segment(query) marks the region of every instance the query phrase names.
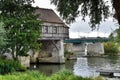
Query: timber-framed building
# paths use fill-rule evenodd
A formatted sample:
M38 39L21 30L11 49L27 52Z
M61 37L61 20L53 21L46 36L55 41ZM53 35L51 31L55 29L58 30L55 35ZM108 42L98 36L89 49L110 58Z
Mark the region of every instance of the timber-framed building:
M42 33L41 38L37 39L42 43L42 46L41 51L38 58L39 62L44 63L63 63L65 62L64 57L64 42L63 42L64 40L69 38L69 28L56 14L52 9L36 8L35 13L35 14L39 14L38 18L41 22L42 20Z

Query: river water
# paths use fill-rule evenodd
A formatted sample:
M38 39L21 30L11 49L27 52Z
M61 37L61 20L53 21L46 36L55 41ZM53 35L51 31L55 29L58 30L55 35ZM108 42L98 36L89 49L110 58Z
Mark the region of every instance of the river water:
M89 57L90 58L86 57L80 57L78 58L76 59L78 60L69 60L64 63L66 64L60 64L62 65L56 64L41 64L37 65L33 64L31 65L31 69L38 70L44 74L46 75L50 75L64 69L68 69L72 71L73 71L74 74L79 76L86 77L90 77L99 76L99 73L95 71L100 69L104 69L113 70L111 69L116 70L120 70L120 57L115 57L109 58L111 57L105 58Z

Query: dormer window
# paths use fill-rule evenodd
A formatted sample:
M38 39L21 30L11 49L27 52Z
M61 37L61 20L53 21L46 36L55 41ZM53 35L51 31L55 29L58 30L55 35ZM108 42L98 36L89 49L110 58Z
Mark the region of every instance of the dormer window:
M57 33L57 27L54 26L53 29L53 33Z

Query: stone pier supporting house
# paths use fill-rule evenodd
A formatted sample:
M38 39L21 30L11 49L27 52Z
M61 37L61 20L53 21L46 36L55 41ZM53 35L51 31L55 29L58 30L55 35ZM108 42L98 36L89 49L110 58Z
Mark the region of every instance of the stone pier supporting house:
M65 62L64 55L63 41L64 40L43 40L41 41L42 45L41 51L38 58L38 59L40 63L64 63Z
M64 55L64 47L63 43L64 39L68 39L69 37L69 27L65 25L65 23L56 15L54 11L50 9L36 8L36 9L35 13L38 14L39 14L38 19L42 21L43 22L42 26L43 24L42 29L42 37L37 40L42 44L41 50L39 54L37 52L37 56L33 56L33 58L35 58L41 63L63 63L65 62ZM33 59L31 59L35 61L37 60Z

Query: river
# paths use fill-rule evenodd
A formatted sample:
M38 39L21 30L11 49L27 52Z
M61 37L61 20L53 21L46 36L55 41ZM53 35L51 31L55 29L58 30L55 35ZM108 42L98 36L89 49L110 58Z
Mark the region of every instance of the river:
M109 58L111 57L106 58L90 57L80 57L78 58L76 59L78 60L69 60L64 63L66 64L41 64L37 65L33 64L31 66L32 71L34 68L34 70L38 70L44 74L46 75L50 75L59 71L59 70L68 69L72 71L73 71L74 74L79 76L86 77L90 77L99 76L99 74L100 73L96 72L96 70L101 69L120 70L120 57L115 57Z

